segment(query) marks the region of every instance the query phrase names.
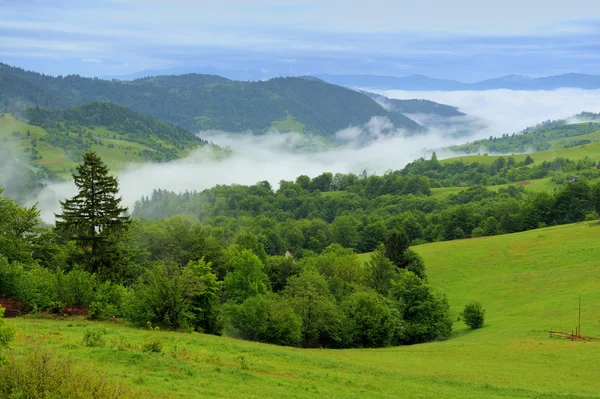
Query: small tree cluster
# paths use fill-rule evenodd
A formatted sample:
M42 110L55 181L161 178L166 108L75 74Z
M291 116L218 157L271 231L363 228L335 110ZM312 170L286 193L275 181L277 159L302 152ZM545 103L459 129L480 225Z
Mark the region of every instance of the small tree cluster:
M461 317L465 323L472 329L478 329L484 326L484 322L485 310L480 302L476 301L472 301L466 304L461 314Z

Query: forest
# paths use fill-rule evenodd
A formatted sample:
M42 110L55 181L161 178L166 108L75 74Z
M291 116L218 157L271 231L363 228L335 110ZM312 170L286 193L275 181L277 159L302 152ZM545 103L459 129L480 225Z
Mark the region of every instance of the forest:
M279 255L289 251L297 257L305 253L320 252L333 242L360 253L372 251L392 232L402 228L412 244L509 233L547 226L597 218L599 185L586 183L600 176L600 172L593 161L585 158L576 162L561 158L538 164L530 157L521 163L501 157L489 165L462 162L440 163L435 157L429 160L416 160L399 171L389 172L382 176L326 173L316 177L300 176L294 181L281 181L276 191L266 181L250 186L219 186L199 192L176 193L159 190L137 202L133 210L133 216L149 219L159 219L182 215L206 225L217 240L225 244L240 231L250 230L258 237L268 254ZM521 186L509 185L496 191L485 186L549 177L562 186L556 193L529 193ZM463 191L443 199L431 196L431 187L456 186L461 183L468 187ZM577 183L568 181L577 174Z
M293 120L302 132L317 134L333 139L336 132L349 126L361 126L375 116L386 117L397 128L401 128L412 134L423 132L425 129L402 113L410 111L437 114L441 117L458 114L455 108L432 102L416 102L412 100L394 100L394 109L388 111L366 94L311 78L282 78L253 82L232 81L217 76L192 74L177 76L150 77L131 81L105 80L94 78L86 78L75 75L54 77L27 71L0 63L0 111L22 115L27 108L37 106L50 109L62 109L74 107L93 101L107 101L127 107L134 111L170 122L188 130L208 130L213 129L234 132L244 132L250 129L256 133L265 132L284 120Z
M122 136L125 140L142 144L159 152L163 161L177 159L177 150L191 149L207 143L189 131L154 118L139 114L119 105L106 102L92 102L70 109L52 111L38 107L26 109L25 118L29 124L45 128L49 133L49 139L59 147L64 149L75 148L80 150L82 155L86 148L84 138L91 138L92 134L86 130L99 126L106 127L109 131L117 133ZM67 133L77 133L79 137L72 137ZM106 138L117 138L116 135Z
M230 244L223 244L205 226L179 216L157 222L128 218L118 196L118 183L95 153L86 153L74 176L79 192L75 197L63 201L55 226L41 227L37 207L23 208L3 196L0 200L0 297L14 301L13 312L48 312L58 314L85 313L90 319L103 320L122 318L141 326L228 335L245 339L282 345L310 347L375 347L416 343L449 338L452 328L448 302L444 294L429 286L423 261L410 247L409 237L400 229L388 236L386 243L379 246L365 266L353 250L338 244L329 245L318 253L269 255L256 235L249 230L238 232Z
M453 325L446 296L428 283L426 264L410 247L421 243L501 234L598 218L600 207L600 184L588 184L583 176L597 177L596 164L586 159L577 162L561 159L548 163L522 165L500 158L490 166L456 163L441 164L435 159L415 161L402 170L379 176L333 175L328 172L314 178L299 176L295 182L282 181L276 191L265 181L251 186L217 186L199 193L178 194L160 191L138 202L130 218L120 204L117 181L95 153L86 153L74 176L80 194L64 201L55 226L41 226L37 207L22 208L6 197L0 197L0 296L19 303L18 312L47 312L61 314L84 312L90 319L105 320L120 317L142 327L206 332L283 345L309 347L374 347L410 344L448 339ZM525 174L547 174L553 172L577 171L582 178L572 182L567 180L556 193L529 193L512 185L494 192L479 184L441 200L428 195L432 185L447 184L453 175L475 185L479 174L496 182ZM366 263L356 253L372 252Z

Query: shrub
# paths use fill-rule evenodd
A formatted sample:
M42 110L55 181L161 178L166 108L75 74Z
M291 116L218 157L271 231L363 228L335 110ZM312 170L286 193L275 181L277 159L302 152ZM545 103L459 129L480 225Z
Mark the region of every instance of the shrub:
M162 342L157 338L153 338L144 342L141 348L142 351L148 353L161 353L162 351Z
M175 329L193 329L207 333L220 334L221 328L219 321L219 307L221 284L211 270L211 265L202 260L195 262L191 262L183 269L174 264L158 264L145 272L131 290L123 291L123 314L130 321L143 325L149 323Z
M91 305L94 297L94 290L96 286L96 281L95 276L85 271L75 269L66 274L65 274L60 270L57 271L57 292L59 300L66 305L86 309Z
M95 328L84 331L83 344L88 347L93 347L102 346L104 343L104 338L103 338L106 333L106 329L102 328Z
M464 322L472 329L477 329L483 327L484 321L485 310L480 302L476 301L471 301L465 305L461 316Z
M396 326L400 323L395 318L390 309L378 294L369 292L361 292L350 295L341 305L344 313L344 320L343 327L345 340L344 341L345 345L352 347L381 347L390 345L395 332Z
M81 369L76 369L70 361L63 359L52 353L35 348L23 356L11 356L6 366L0 368L0 397L4 398L69 399L111 399L115 398L128 399L147 397L136 391L116 382L107 380L104 373L100 374L89 368Z
M93 301L91 303L89 317L92 319L101 320L105 320L116 317L121 317L123 314L122 306L123 298L126 293L126 289L119 285L113 284L109 282L106 282L97 288Z
M248 340L271 343L280 345L297 346L300 344L302 336L302 321L288 304L275 294L270 295L261 295L249 298L239 305L231 305L227 311L228 316L233 335L237 335Z
M7 325L3 318L5 309L0 306L0 362L2 359L2 354L4 350L8 347L9 343L13 340L15 333L14 327Z
M390 295L397 303L402 315L402 330L399 338L399 343L408 344L413 344L445 339L449 338L452 331L452 321L447 298L443 293L432 291L427 283L410 271L402 270L398 280L393 282Z

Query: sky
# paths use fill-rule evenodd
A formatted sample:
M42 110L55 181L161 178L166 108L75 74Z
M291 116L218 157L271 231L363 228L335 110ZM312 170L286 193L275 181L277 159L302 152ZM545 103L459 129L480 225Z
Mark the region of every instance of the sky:
M479 0L421 0L417 1L379 0L221 0L217 1L191 0L0 0L0 62L55 75L76 73L87 76L119 76L146 70L173 68L191 69L210 65L220 69L261 71L265 76L327 73L372 74L399 76L421 74L470 82L514 73L541 76L572 72L598 74L600 70L600 2L592 0L505 0L493 3Z

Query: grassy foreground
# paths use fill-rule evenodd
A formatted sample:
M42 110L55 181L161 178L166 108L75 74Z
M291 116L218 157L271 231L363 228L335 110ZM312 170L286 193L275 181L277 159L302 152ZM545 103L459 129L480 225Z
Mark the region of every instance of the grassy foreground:
M326 397L337 398L394 397L417 398L583 398L600 397L600 342L572 342L547 338L549 328L571 331L577 325L577 296L582 295L582 334L600 337L600 225L581 223L501 236L422 245L415 248L425 259L431 284L446 291L455 317L468 300L479 299L487 309L486 327L470 332L462 322L456 322L454 337L448 341L406 347L375 349L329 350L287 348L204 335L142 330L118 324L16 318L18 334L14 350L20 352L35 344L58 351L86 367L91 363L110 377L136 384L149 393L179 398L219 397L237 398ZM106 328L105 345L94 348L85 347L82 342L84 331L99 327ZM140 349L145 342L157 338L163 342L162 353L144 353Z

